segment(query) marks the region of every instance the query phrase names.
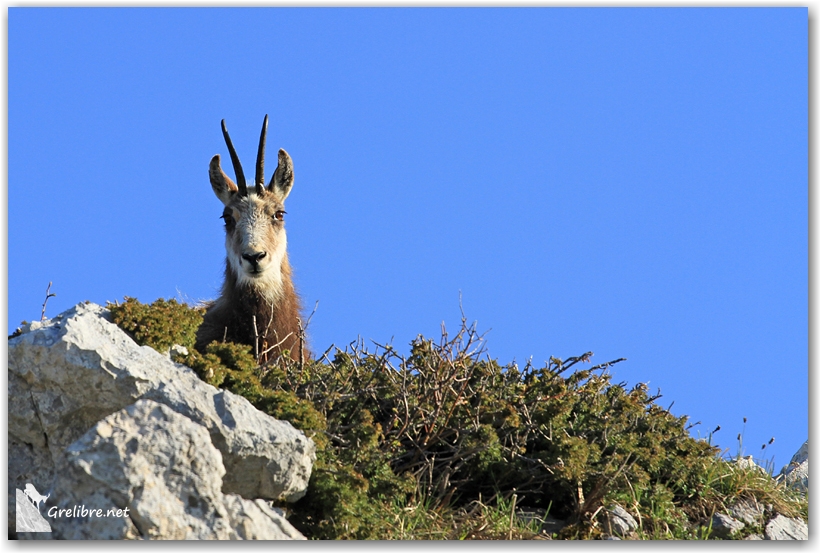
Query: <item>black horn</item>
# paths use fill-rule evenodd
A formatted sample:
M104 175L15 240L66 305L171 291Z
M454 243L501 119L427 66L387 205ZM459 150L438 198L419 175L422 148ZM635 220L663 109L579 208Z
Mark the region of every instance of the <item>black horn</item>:
M228 133L224 118L221 123L222 131L230 154L236 177L240 196L244 196L247 195L247 188L243 170L239 159Z
M260 136L257 156L255 182L257 194L261 196L264 192L265 177L264 172L264 161L268 120L268 116L266 113L264 120Z

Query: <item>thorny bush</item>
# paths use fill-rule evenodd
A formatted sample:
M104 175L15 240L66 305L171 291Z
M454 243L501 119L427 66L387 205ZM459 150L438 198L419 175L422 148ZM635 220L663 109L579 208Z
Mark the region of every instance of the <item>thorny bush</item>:
M645 385L612 384L609 368L623 359L590 366L591 352L564 360L551 357L544 367L501 365L484 355L482 336L464 321L452 338L443 330L439 342L418 335L406 357L387 344L369 352L360 340L308 362L291 361L287 356L258 366L249 347L213 341L202 354L191 347L202 311L161 299L148 307L128 297L123 305L108 305L116 322L139 342L165 352L173 342L188 347L188 355L175 354L174 360L193 368L204 381L246 397L255 407L304 431L317 444L317 457L306 496L291 507L290 521L308 537L323 539L407 538L404 526L409 505L424 505L438 513L452 513L442 537L477 536L482 533L461 527L490 501L539 511L567 521L557 538L592 538L604 533L606 508L617 502L640 514L642 535L671 538L699 537L698 528L731 496L749 496L769 502L777 500L782 510L806 511L802 503L775 490L739 486L715 496L716 463L723 463L716 448L689 435L685 420L658 406Z

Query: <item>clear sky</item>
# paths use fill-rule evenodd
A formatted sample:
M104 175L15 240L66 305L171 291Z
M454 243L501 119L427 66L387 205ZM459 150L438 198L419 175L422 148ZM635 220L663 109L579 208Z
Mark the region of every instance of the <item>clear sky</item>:
M289 255L307 312L320 302L309 329L314 351L362 339L393 343L402 352L417 334L439 337L441 323L458 328L460 293L466 317L487 333L488 353L502 363L574 356L593 350L595 363L626 356L613 370L615 382L645 383L664 394L658 403L703 424L692 430L703 437L720 424L713 441L736 452L738 433L744 432L744 452L782 467L808 436L808 12L804 9L10 9L8 19L8 330L38 318L48 282L53 280L50 317L85 299L102 304L131 295L147 303L161 297L192 301L214 299L221 284L224 254L222 207L210 188L206 169L213 154L227 155L219 124L224 117L245 167L252 167L262 118L269 113L268 160L283 146L295 160L295 185L286 205Z

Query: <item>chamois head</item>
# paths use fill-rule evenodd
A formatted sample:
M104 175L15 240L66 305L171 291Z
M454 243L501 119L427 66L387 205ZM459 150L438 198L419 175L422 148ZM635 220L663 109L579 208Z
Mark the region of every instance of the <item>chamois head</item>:
M258 360L263 363L271 353L274 357L287 351L295 361L311 356L305 344L305 336L300 317L300 302L291 278L291 270L287 255L287 243L284 225L284 202L292 187L294 177L292 160L285 150L279 149L277 167L269 183L265 186L264 157L268 117L265 116L258 148L255 179L253 183L246 182L242 167L223 120L222 130L234 167L236 182L232 181L221 168L219 154L212 158L209 167L211 187L224 206L223 216L226 234L226 267L221 296L209 305L197 333L195 347L203 353L212 341L226 341L251 345Z
M283 280L282 267L286 260L286 249L287 243L284 222L284 202L292 187L294 177L292 160L284 149L279 150L277 167L269 183L265 186L264 163L266 136L268 118L266 114L260 137L256 165L255 181L252 185L246 182L242 167L223 120L222 131L230 154L236 177L236 183L229 178L221 168L219 154L212 157L209 168L210 183L216 195L224 206L223 216L226 234L226 250L228 267L234 274L238 285L253 288L272 303L276 303L283 292Z

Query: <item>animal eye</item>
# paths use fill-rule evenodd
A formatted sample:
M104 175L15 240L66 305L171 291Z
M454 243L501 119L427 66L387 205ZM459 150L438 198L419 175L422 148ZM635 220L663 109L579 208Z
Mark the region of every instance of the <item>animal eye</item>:
M224 221L226 225L230 225L234 222L232 217L229 213L225 212L221 217Z
M274 215L274 219L278 221L282 221L284 220L284 216L286 213L285 211L279 210L280 211L276 211Z

